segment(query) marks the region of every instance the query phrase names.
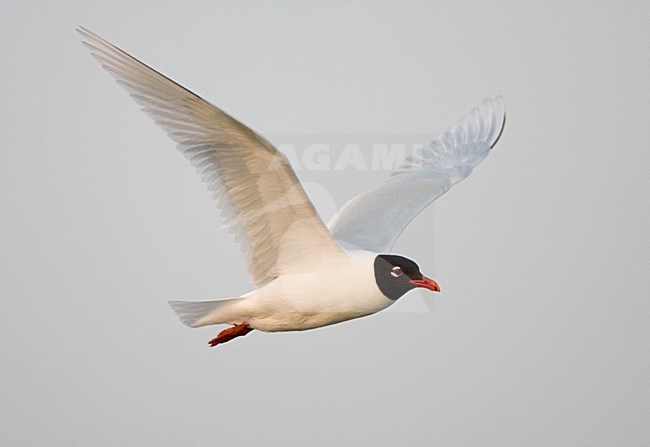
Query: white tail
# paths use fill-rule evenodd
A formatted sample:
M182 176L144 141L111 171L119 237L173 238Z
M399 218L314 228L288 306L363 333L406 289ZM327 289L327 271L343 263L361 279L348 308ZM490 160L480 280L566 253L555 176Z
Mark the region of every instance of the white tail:
M170 301L169 304L180 319L184 324L190 327L199 327L224 322L219 320L216 314L219 309L241 299L242 298L233 298L205 301Z

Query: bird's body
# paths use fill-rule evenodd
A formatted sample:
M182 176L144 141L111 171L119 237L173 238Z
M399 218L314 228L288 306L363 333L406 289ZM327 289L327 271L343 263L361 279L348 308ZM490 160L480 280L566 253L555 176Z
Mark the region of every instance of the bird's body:
M308 272L282 275L260 288L244 295L238 299L231 299L202 318L192 321L192 316L185 322L195 327L222 323L236 325L246 322L252 328L268 332L305 330L328 325L372 314L384 309L395 302L382 294L374 280L373 265L376 254L359 251L352 251L324 260L320 267ZM172 302L172 305L183 319L183 305L187 306L190 313L193 303ZM219 303L224 301L218 300L210 303Z
M440 292L437 283L421 274L418 264L407 258L388 253L407 224L430 203L472 172L498 141L505 123L505 112L502 98L487 99L434 141L418 150L382 185L358 195L346 203L326 226L304 191L286 157L264 138L228 114L89 31L79 28L92 54L155 122L177 143L177 147L200 174L246 258L254 290L239 297L209 301L172 301L171 306L185 324L192 327L220 324L232 324L209 343L213 346L246 334L255 329L267 332L308 330L372 314L388 307L410 290L418 287Z

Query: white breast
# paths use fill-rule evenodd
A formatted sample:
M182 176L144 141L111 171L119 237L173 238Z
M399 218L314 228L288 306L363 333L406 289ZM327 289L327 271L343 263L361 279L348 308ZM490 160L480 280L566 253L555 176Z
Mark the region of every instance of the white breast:
M247 299L251 313L248 322L251 327L268 332L304 330L327 325L375 313L394 303L381 293L376 284L374 274L374 259L376 255L368 252L349 252L325 264L316 271L282 276L254 292Z

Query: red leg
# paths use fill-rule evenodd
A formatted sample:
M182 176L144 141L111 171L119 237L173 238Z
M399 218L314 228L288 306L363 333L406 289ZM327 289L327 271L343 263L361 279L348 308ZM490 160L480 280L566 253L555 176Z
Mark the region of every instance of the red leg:
M219 333L217 337L209 341L209 346L213 347L219 344L227 342L235 338L240 336L244 336L253 330L253 328L249 327L247 321L224 330Z

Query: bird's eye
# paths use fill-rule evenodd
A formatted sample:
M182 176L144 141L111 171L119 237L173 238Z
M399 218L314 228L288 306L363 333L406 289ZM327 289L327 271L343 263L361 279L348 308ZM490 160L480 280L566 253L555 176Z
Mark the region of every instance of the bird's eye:
M391 275L395 277L400 277L403 273L402 269L400 267L396 266L391 270Z

